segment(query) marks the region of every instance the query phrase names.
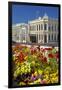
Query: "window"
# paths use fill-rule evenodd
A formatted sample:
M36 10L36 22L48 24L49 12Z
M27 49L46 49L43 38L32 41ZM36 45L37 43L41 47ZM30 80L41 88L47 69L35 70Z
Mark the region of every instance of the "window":
M38 24L37 26L37 31L38 29Z
M33 25L32 29L33 27L33 30L35 30L35 26Z
M49 35L49 41L50 39L50 33Z
M47 24L44 24L44 30L47 30Z
M39 36L39 41L40 39L40 34Z
M40 29L40 23L39 25L39 31Z
M44 43L47 43L47 35L44 35Z
M54 36L54 40L56 41L56 33Z
M50 24L48 27L48 30L50 30Z
M30 25L30 30L35 30L36 28L35 24L34 26L33 24L31 27Z
M58 24L57 26L57 32L59 29Z
M59 33L57 36L57 41L59 41Z
M32 30L32 26L28 27L31 29L29 30Z
M53 39L53 33L52 35L52 41Z
M41 40L43 40L43 35L41 35Z
M55 26L55 32L56 30L56 24Z
M53 24L52 26L52 32L53 30Z
M43 30L43 25L41 23L41 30Z
M56 36L56 41L60 40L59 39L58 33Z

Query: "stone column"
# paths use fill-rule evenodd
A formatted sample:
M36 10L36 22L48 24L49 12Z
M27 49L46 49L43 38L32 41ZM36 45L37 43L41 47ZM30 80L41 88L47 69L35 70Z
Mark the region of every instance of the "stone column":
M47 32L48 30L48 22L47 24Z
M44 23L42 24L43 26L43 45L44 43Z
M21 31L19 29L19 40L21 43Z
M25 30L25 40L26 42L28 38L27 37L26 28Z
M43 32L44 30L44 23L42 24L43 26Z
M28 42L30 42L30 35L29 37L30 32L30 28L29 23L27 27L28 29L28 34L27 32Z

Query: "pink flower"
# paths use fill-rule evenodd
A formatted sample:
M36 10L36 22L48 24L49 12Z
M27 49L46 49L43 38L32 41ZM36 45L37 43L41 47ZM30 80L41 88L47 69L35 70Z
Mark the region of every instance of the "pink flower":
M40 84L41 83L42 84L46 84L48 82L45 80L41 80Z

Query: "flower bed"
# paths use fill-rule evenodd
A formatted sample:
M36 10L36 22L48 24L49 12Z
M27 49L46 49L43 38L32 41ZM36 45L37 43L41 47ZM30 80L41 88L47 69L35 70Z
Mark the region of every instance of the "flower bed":
M32 46L22 45L14 45L16 46L12 46L12 56L13 60L12 58L13 66L13 81L17 83L16 84L17 86L28 85L41 84L45 84L58 83L58 73L59 57L59 53L58 48L52 47L43 47L45 48L38 46L34 46L30 45Z

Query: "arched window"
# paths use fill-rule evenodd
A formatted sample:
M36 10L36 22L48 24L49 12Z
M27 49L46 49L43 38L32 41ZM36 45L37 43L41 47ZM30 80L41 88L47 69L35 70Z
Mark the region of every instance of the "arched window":
M45 22L44 26L44 30L47 30L47 24Z
M50 30L50 25L48 25L48 30Z

